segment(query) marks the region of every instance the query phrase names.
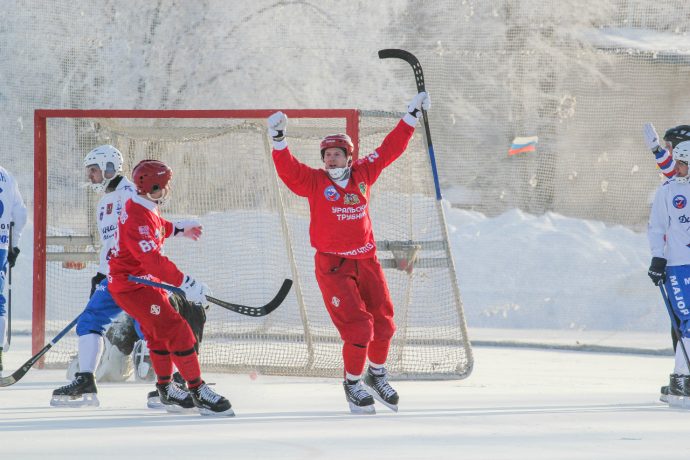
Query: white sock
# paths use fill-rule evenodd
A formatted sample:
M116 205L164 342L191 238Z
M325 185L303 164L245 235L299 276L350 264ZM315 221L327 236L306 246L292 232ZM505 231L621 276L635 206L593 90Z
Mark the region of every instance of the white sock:
M674 373L684 375L690 375L690 371L688 368L685 356L683 353L683 350L680 343L678 343L676 348ZM689 356L690 356L690 338L683 337L682 341Z
M5 346L6 333L7 325L7 320L6 316L0 316L0 348L4 348Z
M91 333L79 337L78 348L79 366L80 372L85 372L94 373L99 362L103 351L103 338L98 334Z
M346 372L345 377L348 380L353 382L358 381L362 378L361 374L359 375L354 375Z
M372 374L377 375L381 375L385 373L385 368L383 364L378 364L371 362L369 364L370 371L371 369Z

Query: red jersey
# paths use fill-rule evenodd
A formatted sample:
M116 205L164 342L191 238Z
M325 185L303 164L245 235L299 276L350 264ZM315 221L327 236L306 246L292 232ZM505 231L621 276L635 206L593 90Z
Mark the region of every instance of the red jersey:
M272 156L278 175L291 191L300 196L308 198L310 207L310 242L317 251L336 254L348 258L365 258L374 256L376 247L369 213L370 189L384 169L394 161L404 152L414 132L414 127L401 120L398 124L386 137L381 145L371 154L358 160L352 165L349 179L344 189L333 181L325 170L312 168L298 161L287 148L280 150L273 149Z
M128 281L127 278L130 274L139 277L153 277L163 282L178 286L183 282L183 274L172 261L160 253L165 239L174 233L174 225L160 216L156 204L135 194L127 203L118 220L118 228L115 235L116 243L112 249L109 262L110 272L108 288L114 292L127 291L142 285Z

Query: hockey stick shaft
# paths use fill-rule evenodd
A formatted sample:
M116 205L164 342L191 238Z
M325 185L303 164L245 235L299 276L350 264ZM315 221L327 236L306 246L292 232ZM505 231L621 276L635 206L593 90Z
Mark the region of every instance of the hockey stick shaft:
M214 304L239 314L257 317L264 316L270 313L274 310L283 302L290 290L292 285L292 280L285 279L279 291L273 299L268 303L260 307L253 307L224 301L208 295L205 296L208 301ZM185 296L184 292L181 288L166 284L157 282L144 278L136 277L130 274L128 279L134 282L154 287L160 288Z
M411 53L407 51L399 49L383 49L378 52L379 59L395 58L402 59L412 66L418 92L426 92L423 71L419 60ZM427 111L422 108L422 113L427 144L427 148L430 159L431 166L434 179L436 195L436 200L441 200L442 198L435 158L435 154L430 131Z
M11 343L12 331L12 266L8 263L8 286L7 309L7 336L6 340L7 344L5 351L9 351ZM14 222L11 222L10 225L8 243L8 252L12 251L13 245L13 232Z
M675 320L675 316L664 284L662 282L659 287L672 324L672 328L675 334L685 359L685 363L690 371L690 360L682 338L682 335Z
M27 361L16 371L9 376L5 377L0 377L0 387L10 386L20 380L33 366L37 362L61 339L76 325L81 315L81 313L37 353Z

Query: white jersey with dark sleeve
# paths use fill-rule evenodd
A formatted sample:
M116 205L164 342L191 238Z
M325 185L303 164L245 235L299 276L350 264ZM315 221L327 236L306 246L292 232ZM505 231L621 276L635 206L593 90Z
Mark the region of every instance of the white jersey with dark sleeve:
M115 236L118 226L118 219L126 203L132 196L136 195L135 185L124 176L114 191L105 194L100 200L96 209L96 216L100 238L102 244L98 271L106 276L109 272L109 267L108 260L110 251L116 243Z
M651 251L653 257L661 257L667 259L668 266L690 265L690 182L679 183L675 179L671 179L658 188L653 202L648 225L648 239Z
M9 231L11 222L15 222L12 232L12 246L17 247L27 220L27 211L21 195L19 191L18 185L13 176L6 170L0 166L0 249L8 250L9 244Z

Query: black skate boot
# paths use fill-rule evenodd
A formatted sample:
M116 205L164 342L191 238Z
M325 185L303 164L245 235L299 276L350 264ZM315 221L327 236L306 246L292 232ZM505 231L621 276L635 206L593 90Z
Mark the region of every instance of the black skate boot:
M669 383L668 403L670 407L677 407L685 409L690 409L690 376L679 374L671 374Z
M75 407L88 406L99 407L99 402L97 395L97 389L94 374L86 372L83 373L79 372L75 374L75 379L70 383L53 391L53 393L50 405L58 407L63 406Z
M354 381L346 379L343 383L343 386L350 409L353 414L375 414L374 399L366 390L363 385L361 380Z
M216 393L203 381L200 386L190 389L193 400L201 415L212 415L235 416L234 412L231 407L231 403L224 397Z
M0 347L0 376L2 375L3 367L2 359L3 351L3 347Z
M370 367L364 377L364 388L377 400L392 410L396 412L398 411L398 407L399 397L397 393L388 382L388 375L384 367L379 370L377 370Z
M669 387L669 385L665 385L660 388L660 396L659 398L661 402L668 403Z
M151 409L162 409L166 406L161 402L157 387L156 389L147 393L147 407ZM172 377L172 379L182 390L188 391L185 381L179 372L175 372Z
M194 408L194 403L191 394L186 390L179 387L178 384L171 380L170 382L162 384L158 383L156 385L160 400L160 402L168 412L180 412L185 409L190 409Z
M165 407L161 402L159 393L156 386L156 389L151 391L147 393L147 408L152 409L164 409Z

